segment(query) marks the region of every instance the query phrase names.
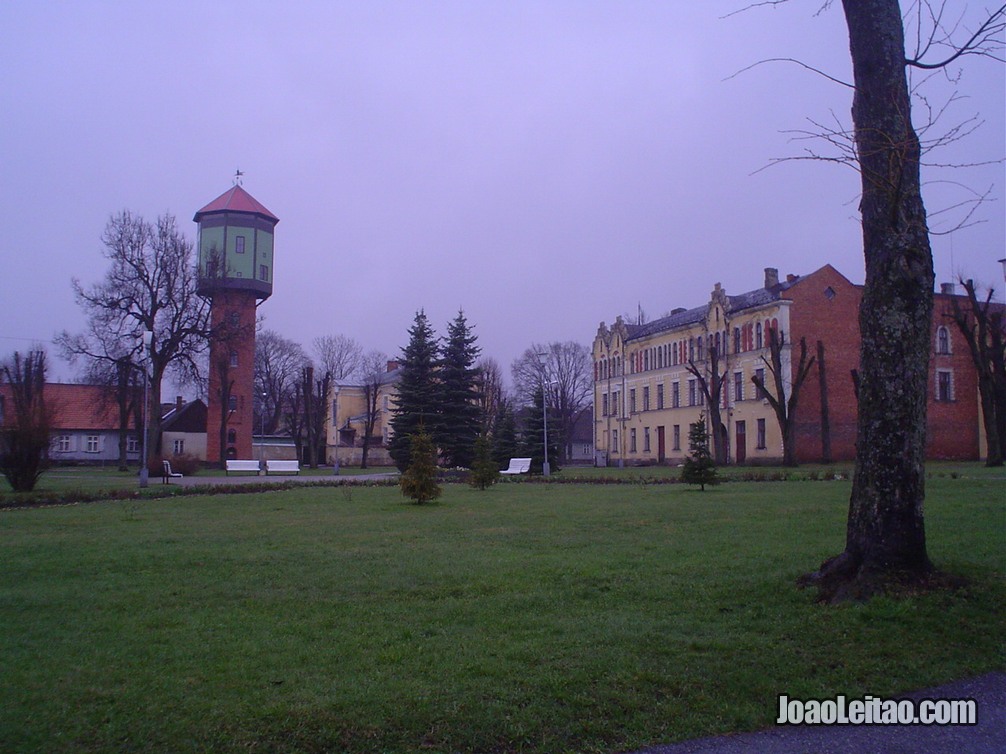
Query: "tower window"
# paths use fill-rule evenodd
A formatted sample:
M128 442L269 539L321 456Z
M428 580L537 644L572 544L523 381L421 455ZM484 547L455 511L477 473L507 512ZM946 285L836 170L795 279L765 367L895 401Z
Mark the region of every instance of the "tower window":
M237 396L230 396L228 400L228 406L230 411L237 411Z
M232 369L238 366L238 355L237 351L230 351L230 359L229 364Z
M268 282L269 280L269 271L268 266L263 264L259 266L259 279Z
M235 252L238 254L245 254L245 236L239 235L235 239Z

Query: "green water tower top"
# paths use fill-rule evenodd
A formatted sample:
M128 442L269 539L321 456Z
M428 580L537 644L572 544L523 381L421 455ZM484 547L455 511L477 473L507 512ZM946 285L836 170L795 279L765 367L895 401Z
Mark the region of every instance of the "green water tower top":
M236 185L198 211L193 218L198 225L198 292L206 297L225 290L241 290L253 292L258 299L265 299L271 295L274 257L274 227L280 220L240 186Z

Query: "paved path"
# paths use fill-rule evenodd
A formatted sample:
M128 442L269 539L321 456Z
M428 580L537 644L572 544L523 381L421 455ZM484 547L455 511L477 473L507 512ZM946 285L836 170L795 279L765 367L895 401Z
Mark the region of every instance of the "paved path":
M898 696L907 699L976 699L978 724L974 726L842 725L782 726L759 732L724 735L649 748L634 754L746 754L751 751L775 754L855 754L866 752L873 754L991 754L1006 752L1006 673L992 673L983 676Z

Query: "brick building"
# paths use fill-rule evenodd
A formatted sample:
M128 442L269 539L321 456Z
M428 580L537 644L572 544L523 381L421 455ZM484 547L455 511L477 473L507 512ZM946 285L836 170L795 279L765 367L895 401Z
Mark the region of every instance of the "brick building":
M796 459L801 462L850 461L855 457L856 401L853 375L858 366L860 344L858 318L861 289L828 264L811 274L780 279L777 270L767 267L763 287L732 297L717 283L707 304L690 309L676 309L668 316L646 324L628 324L618 317L610 327L601 322L593 346L594 376L594 443L597 464L681 463L688 452L688 425L709 413L699 382L686 366L691 362L708 375L714 348L719 357L719 373L725 376L719 411L730 463L778 462L782 457L782 436L774 411L750 378L757 374L771 387L769 332L781 334L784 395L789 396L803 338L809 357L816 358L802 386L795 421ZM948 285L935 296L928 424L928 454L931 459L977 460L984 449L975 370L967 347L947 316L954 294Z

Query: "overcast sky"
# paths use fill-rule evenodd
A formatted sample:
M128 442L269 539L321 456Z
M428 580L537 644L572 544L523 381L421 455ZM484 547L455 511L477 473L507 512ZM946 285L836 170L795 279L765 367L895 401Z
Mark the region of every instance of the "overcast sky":
M761 286L764 266L802 275L829 262L857 284L864 278L854 170L816 162L789 162L762 170L773 159L802 153L785 131L808 127L807 119L849 122L851 91L792 64L766 64L732 79L729 75L765 57L795 57L844 81L852 78L841 6L815 16L820 0L802 0L727 17L740 0L419 2L67 2L8 0L0 4L0 190L5 228L0 236L0 355L81 327L70 281L97 282L106 270L98 239L110 215L128 208L148 218L170 211L194 241L193 213L229 188L236 168L245 172L243 187L277 216L274 295L259 308L268 327L307 346L316 335L343 333L393 356L400 352L416 311L424 307L439 334L462 307L484 350L506 368L530 343L572 339L590 345L599 323L641 308L653 319L675 307L703 305L717 281L732 295ZM932 239L938 282L958 273L1002 286L1006 243L1003 164L926 177L992 190L996 201L979 210L980 225ZM933 158L943 162L1001 160L1006 152L1004 66L987 60L968 61L947 126L979 114L985 125L964 143ZM966 197L932 182L926 202L931 213ZM928 90L934 104L949 91L940 75ZM932 228L945 228L961 216L931 215ZM54 376L72 377L65 365Z

